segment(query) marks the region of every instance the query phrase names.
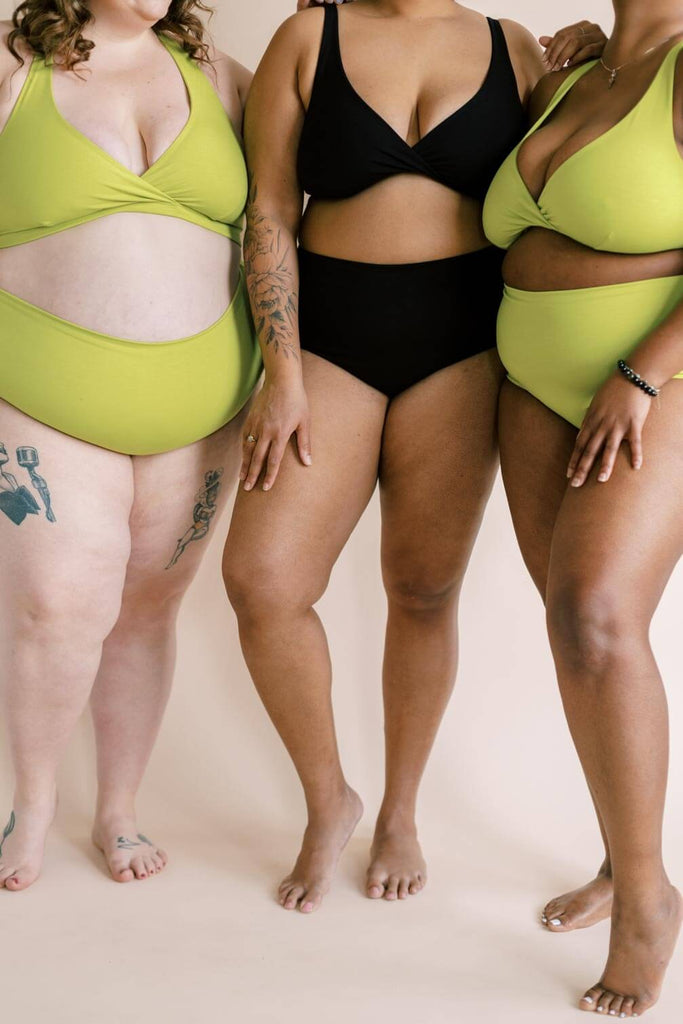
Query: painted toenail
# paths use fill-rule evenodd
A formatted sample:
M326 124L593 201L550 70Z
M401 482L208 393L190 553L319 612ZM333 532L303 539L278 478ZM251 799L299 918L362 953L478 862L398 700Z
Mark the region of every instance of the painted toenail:
M554 926L558 926L562 923L560 919L555 918L550 920L550 924Z
M586 996L585 995L582 999L582 1001L584 1001L588 1003L593 1003L593 1001L592 997Z
M542 915L541 919L543 924L547 923L548 920L546 916L544 915Z
M604 1012L604 1011L603 1007L599 1006L597 1008L597 1012L600 1013Z

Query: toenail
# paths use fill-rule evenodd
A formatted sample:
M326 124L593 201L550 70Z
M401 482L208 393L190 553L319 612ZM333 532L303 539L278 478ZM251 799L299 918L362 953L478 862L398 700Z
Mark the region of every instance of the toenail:
M547 923L548 920L546 916L544 915L543 914L541 919L543 924Z
M616 1011L612 1010L610 1010L609 1013L611 1015L616 1015Z
M560 919L555 918L550 920L550 924L554 926L558 926L562 923Z
M597 1007L597 1012L600 1013L604 1012L604 1008L600 1006Z
M582 1001L584 1001L588 1003L593 1003L593 1001L592 997L588 996L584 996L582 999Z

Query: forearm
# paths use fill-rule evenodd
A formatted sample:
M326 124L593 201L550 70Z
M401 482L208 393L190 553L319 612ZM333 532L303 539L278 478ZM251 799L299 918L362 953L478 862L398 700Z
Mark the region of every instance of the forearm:
M662 387L675 376L683 371L683 301L676 308L633 352L627 362L635 371L649 383L658 388Z
M244 245L244 256L246 280L257 336L262 352L267 377L301 374L301 364L298 325L298 269L295 228L276 212L260 202L257 183L252 182L247 209L247 220Z

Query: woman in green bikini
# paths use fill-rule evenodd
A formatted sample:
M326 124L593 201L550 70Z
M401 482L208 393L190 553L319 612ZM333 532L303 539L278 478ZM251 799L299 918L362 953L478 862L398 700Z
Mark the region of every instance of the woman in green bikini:
M503 267L507 285L499 320L499 350L509 376L501 397L500 434L503 475L520 545L528 567L546 603L550 638L566 714L599 817L607 856L594 883L550 902L542 919L551 931L567 931L612 915L609 959L601 980L581 998L581 1009L627 1018L641 1014L656 1002L681 922L681 900L663 868L661 838L668 744L666 698L648 639L650 621L683 548L683 51L683 8L678 0L615 0L616 27L601 60L541 80L533 100L535 125L494 178L485 206L485 228L491 241L509 250Z
M0 643L4 710L16 778L13 809L0 840L0 888L23 890L39 876L45 837L55 810L55 774L63 749L87 701L91 702L97 745L99 791L93 836L117 882L146 878L163 868L167 856L140 831L135 819L135 797L161 720L173 672L175 619L181 598L198 567L212 517L224 507L239 464L242 412L261 370L240 269L241 221L248 187L239 137L249 74L210 45L198 16L205 7L194 0L66 0L27 0L4 29L0 52L0 456Z

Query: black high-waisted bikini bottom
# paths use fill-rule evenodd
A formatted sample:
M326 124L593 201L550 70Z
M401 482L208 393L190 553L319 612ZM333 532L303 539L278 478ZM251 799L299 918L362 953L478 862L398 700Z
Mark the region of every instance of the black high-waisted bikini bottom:
M410 264L369 264L320 255L299 248L300 292L299 324L302 348L330 361L391 398L439 370L496 346L496 322L503 289L501 270L503 252L491 246L478 251L444 259Z

